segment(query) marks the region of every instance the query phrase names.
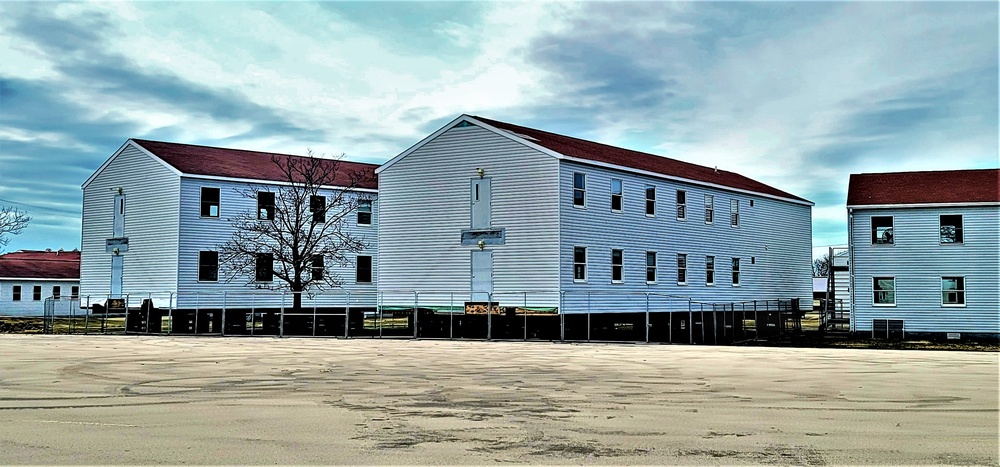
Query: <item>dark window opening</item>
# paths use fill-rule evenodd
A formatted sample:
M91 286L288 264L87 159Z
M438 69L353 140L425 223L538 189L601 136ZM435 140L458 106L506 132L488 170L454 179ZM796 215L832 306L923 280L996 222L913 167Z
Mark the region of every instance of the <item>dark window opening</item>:
M573 257L574 267L574 280L579 281L586 281L586 261L587 263L586 247L574 247L574 253Z
M357 222L358 225L372 225L372 200L361 200L358 205Z
M214 251L199 251L199 265L198 280L211 282L218 280L218 252Z
M612 282L623 282L623 250L617 249L613 249L612 252L611 262L612 264Z
M963 215L940 215L940 243L963 243Z
M255 282L269 282L273 281L273 263L274 261L272 253L256 253L255 274Z
M619 179L611 179L611 211L621 211L622 209L623 192L622 187L622 181Z
M894 244L893 220L893 216L871 216L871 224L872 244Z
M40 286L33 286L32 295L33 295L32 299L35 301L39 301L43 298L41 297L42 293L42 287Z
M310 196L310 210L312 214L314 223L325 223L326 219L326 196Z
M80 298L79 297L79 286L72 286L71 289L71 299L75 300Z
M573 202L574 206L585 206L585 199L586 179L585 174L579 173L574 173L574 179Z
M372 283L373 273L372 260L372 256L357 256L356 267L356 283Z
M220 188L201 187L201 217L219 217L220 213Z
M61 287L59 286L53 286L52 293L52 298L55 300L60 300L61 298Z
M258 219L265 220L273 220L275 217L275 194L272 192L259 191L257 194L258 208Z
M322 280L324 276L325 265L324 264L324 255L313 255L312 258L311 271L311 275L313 280Z
M21 286L19 285L15 285L12 289L12 301L21 301Z

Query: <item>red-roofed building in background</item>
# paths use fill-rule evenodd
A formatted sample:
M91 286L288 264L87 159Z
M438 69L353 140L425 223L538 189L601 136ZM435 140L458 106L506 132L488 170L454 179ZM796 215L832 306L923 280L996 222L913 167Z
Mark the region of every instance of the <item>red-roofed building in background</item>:
M557 310L563 313L688 311L689 301L708 303L733 303L769 299L798 299L803 308L811 304L811 202L737 173L470 115L461 115L379 168L379 286L384 304L405 304L413 297L396 291L428 291L419 295L420 306L446 308L454 301L497 301L501 305ZM692 333L714 333L710 325L699 321ZM668 335L663 323L651 325L650 334Z
M125 297L128 307L138 307L142 300L150 300L157 308L190 310L223 306L281 307L282 293L247 287L247 281L227 282L219 273L218 247L231 238L233 229L230 219L240 213L258 213L260 200L243 197L239 191L254 186L265 192L274 192L288 182L276 163L302 156L134 139L130 139L83 183L83 203L80 284L83 303L102 304L110 297ZM377 248L377 180L374 175L375 165L341 160L323 159L337 174L331 186L324 187L313 202L326 204L336 193L346 189L366 200L359 209L366 212L348 216L344 227L371 244L368 249L357 255L368 270L375 267L374 255ZM361 304L366 294L373 307L375 292L374 280L368 280L352 266L335 269L345 284L335 299L345 301L346 291L354 292L352 299ZM222 321L218 312L198 324L211 332L219 332Z
M957 339L983 336L995 339L1000 335L1000 169L851 174L847 201L851 263L853 268L851 328L855 333L877 337L927 334Z
M0 316L42 316L44 312L45 299L52 298L63 301L75 300L79 296L80 251L47 250L43 251L22 250L0 255ZM68 305L62 308L70 309Z

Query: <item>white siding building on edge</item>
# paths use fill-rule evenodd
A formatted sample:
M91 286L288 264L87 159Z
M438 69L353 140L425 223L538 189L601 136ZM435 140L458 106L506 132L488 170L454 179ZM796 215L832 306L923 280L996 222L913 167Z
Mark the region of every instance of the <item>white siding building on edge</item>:
M871 333L873 319L903 320L905 333L951 333L1000 335L1000 206L990 206L850 208L849 213L853 274L852 329L860 334ZM962 215L964 240L960 243L940 243L940 215ZM942 277L964 277L964 304L959 306L942 304ZM895 287L895 305L874 305L873 300L873 277L893 277ZM893 220L893 244L872 244L871 216L891 216Z
M79 281L75 279L41 279L19 278L0 278L0 316L12 316L16 317L29 316L43 316L45 300L52 297L54 288L58 286L62 302L57 305L62 305L56 311L61 315L67 315L73 312L69 305L73 287L79 286ZM14 300L14 287L20 287L20 300ZM34 287L40 287L39 299L35 300Z

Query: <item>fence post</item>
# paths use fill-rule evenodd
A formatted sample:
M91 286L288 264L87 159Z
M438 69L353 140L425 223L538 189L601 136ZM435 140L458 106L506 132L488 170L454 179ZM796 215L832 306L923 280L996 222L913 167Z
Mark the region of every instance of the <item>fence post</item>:
M284 337L283 329L284 327L285 307L286 291L283 290L282 292L279 313L279 337Z
M200 304L200 296L201 292L196 292L196 306L195 323L194 321L195 327L192 334L198 335L199 326Z
M647 291L645 294L645 325L646 323L645 342L648 344L650 341L650 331L651 325L650 321L649 300L649 294Z
M689 297L688 302L688 306L689 318L688 322L689 336L689 344L693 344L693 313L691 305L691 300Z
M315 297L312 298L313 303L312 312L313 310L312 323L312 337L316 337L316 328L317 324L316 322L317 318L316 301Z
M251 320L250 335L253 336L254 334L254 329L256 325L255 318L256 313L255 310L255 305L256 293L250 292L251 300Z
M491 340L492 313L492 292L487 294L488 301L487 304L487 325L488 323L487 330L487 340Z
M527 299L527 292L523 292L523 302L524 324L524 341L527 341L528 331L528 323L527 325L528 320Z
M173 321L172 317L173 305L174 292L168 292L168 319L167 336L172 334Z
M418 331L419 325L418 321L419 297L419 292L414 291L414 299L413 318L414 316L413 322L414 330L413 328L414 335L414 339L418 339Z
M587 293L587 305L586 309L587 327L587 337L586 339L589 343L591 339L591 293L589 290Z
M227 291L224 291L223 294L221 324L221 335L225 337L226 322L227 300Z
M454 307L454 292L450 293L449 317L449 339L453 339L453 329Z
M92 311L90 307L90 295L86 296L87 307L86 309L88 310L85 315L85 328L84 333L86 336L89 332L89 317Z
M565 341L565 309L564 305L565 299L565 291L559 291L560 301L559 305L560 327L560 341L563 342Z
M344 338L347 339L349 330L349 320L351 300L351 295L349 290L346 297L347 302L345 306L344 327Z

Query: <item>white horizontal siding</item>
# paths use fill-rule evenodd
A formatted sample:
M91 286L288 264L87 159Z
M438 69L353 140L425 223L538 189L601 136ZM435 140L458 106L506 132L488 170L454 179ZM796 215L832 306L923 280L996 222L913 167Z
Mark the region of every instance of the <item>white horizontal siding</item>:
M105 240L113 236L114 199L120 187L126 198L126 209L124 219L124 233L129 239L129 251L123 254L123 293L144 293L175 290L177 265L179 177L161 164L129 143L84 190L83 203L81 263L81 295L105 295L110 292L111 270L111 254L105 252Z
M246 189L248 185L240 182L222 181L183 177L181 181L180 228L177 307L185 308L221 306L224 300L228 306L281 306L282 293L247 285L248 278L236 278L229 281L220 273L220 282L198 282L199 251L216 250L230 239L234 231L230 220L241 212L256 212L256 200L244 198L237 190ZM353 265L333 268L342 282L341 288L321 292L316 302L316 306L343 306L347 300L349 291L352 305L361 306L374 306L376 285L355 283L355 269ZM361 237L370 245L361 255L373 256L373 280L378 269L378 200L373 203L372 226L357 226L357 215L346 216L346 230L353 235ZM203 218L200 213L201 187L220 188L220 215L216 218ZM332 198L333 191L321 190L321 194ZM290 306L292 297L286 294L285 300Z
M536 290L556 290L558 286L558 232L557 159L479 127L451 128L379 174L380 202L379 255L382 266L379 271L379 288L384 291L414 291L455 293L464 296L470 291L471 251L477 247L461 245L461 230L471 228L470 186L480 167L491 180L492 198L492 227L506 229L506 244L486 246L493 252L495 292L499 294ZM552 294L528 304L556 306L556 295ZM442 293L425 304L446 305L446 295Z
M855 331L871 331L872 319L902 319L907 332L950 332L1000 334L1000 207L974 207L877 209L854 209L851 236L852 245L855 300L852 315ZM941 276L965 276L966 307L948 307L941 304ZM872 277L895 276L896 303L894 307L872 306ZM960 244L940 244L940 215L963 214L964 226L964 242ZM871 245L871 216L893 216L894 245Z
M53 287L59 287L61 298L69 300L73 286L79 286L79 280L26 280L10 279L12 280L0 280L0 316L44 316L44 300L53 296ZM15 286L21 286L20 300L13 301L13 290ZM33 291L35 286L41 286L41 294L38 301L34 300ZM60 314L70 314L68 302L58 310Z
M804 205L648 177L563 161L560 175L562 290L566 291L564 306L567 312L592 311L643 311L646 300L622 299L649 293L686 298L706 302L722 302L798 298L807 306L811 301L811 208ZM573 280L573 251L575 246L588 247L586 284ZM614 285L611 280L611 249L624 249L624 283ZM586 173L586 208L573 207L573 173ZM623 180L623 211L611 212L610 185L612 177ZM657 251L657 280L655 284L646 284L645 251ZM656 212L654 218L645 215L645 188L647 184L656 187ZM679 285L677 279L677 253L687 254L687 285ZM686 219L678 220L676 214L676 193L678 189L686 191ZM714 195L714 223L705 224L705 194ZM731 277L731 260L740 257L741 278L739 287L733 287ZM715 255L715 286L706 284L706 258ZM730 202L733 198L739 201L739 227L730 225ZM670 300L671 306L680 306L676 299Z

